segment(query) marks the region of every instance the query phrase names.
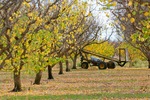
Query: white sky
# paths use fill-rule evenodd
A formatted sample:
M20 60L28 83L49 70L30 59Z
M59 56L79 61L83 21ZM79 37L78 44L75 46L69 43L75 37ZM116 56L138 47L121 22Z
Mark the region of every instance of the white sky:
M101 25L102 23L104 27L105 26L108 28L107 33L110 34L111 34L112 30L112 27L108 24L110 24L112 20L111 19L107 17L105 13L108 13L111 17L111 15L110 11L106 10L108 11L102 11L101 9L102 7L96 3L96 0L84 0L82 1L87 1L89 6L90 10L92 10L92 12L96 19ZM117 40L118 36L117 33L114 32L112 36L111 35L111 40ZM104 30L104 34L103 32L102 36L104 39L106 36L106 32Z

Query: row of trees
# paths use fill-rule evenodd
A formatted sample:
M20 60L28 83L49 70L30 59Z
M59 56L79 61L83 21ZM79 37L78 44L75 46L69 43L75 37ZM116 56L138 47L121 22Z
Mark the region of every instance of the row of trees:
M0 0L0 41L1 39L0 46L0 69L12 70L14 74L14 89L11 91L21 91L21 81L20 76L23 69L28 71L35 71L36 73L34 84L39 84L42 76L42 71L48 68L49 75L49 79L53 78L52 73L52 69L58 62L60 66L60 70L59 74L63 74L62 66L62 62L66 61L67 69L65 70L69 71L68 64L68 56L70 56L73 61L73 68L76 68L76 62L79 49L96 40L98 35L101 34L100 31L102 28L94 19L90 10L88 10L88 6L86 2L82 2L79 0L52 0L54 1L49 0L45 1L37 0L25 1L27 0Z
M47 1L41 0L29 0L31 1L23 0L0 0L0 41L1 39L0 46L0 69L12 70L14 74L14 89L11 91L21 91L21 81L20 77L22 69L29 71L35 71L36 73L34 84L40 84L41 79L43 70L48 69L48 77L49 79L53 78L52 73L52 69L55 65L59 63L60 67L59 74L63 74L63 68L62 63L65 62L67 67L65 71L69 71L70 69L68 65L68 60L70 57L73 62L73 68L76 69L76 61L80 49L97 42L94 41L99 41L99 37L102 33L103 27L96 21L95 21L91 11L92 11L87 4L87 2L82 2L79 0L45 0ZM119 16L119 12L114 11L118 11L121 4L113 1L115 0L104 0L100 0L103 4L107 3L107 8L113 8L112 12L116 17L118 14L117 20L119 19L119 23L113 25L120 31L124 29L123 33L129 28L124 28L130 25L123 25L122 22L127 21L126 23L134 24L137 19L131 16L130 20L120 20L121 19L125 18L126 13L129 16L126 11L121 11L123 18ZM148 22L139 28L147 27L143 31L145 35L141 35L144 39L144 47L148 48L143 50L146 51L145 56L149 59L150 56L146 56L146 54L149 54L149 37L148 26ZM137 44L137 35L139 31L135 30L131 35L123 34L128 37L124 38L132 43ZM138 22L142 21L141 24L150 19L147 14L149 10L144 13L143 17L146 17L146 19L141 19ZM102 43L110 38L109 36L105 36L109 37L102 41L98 43ZM142 48L142 44L135 47ZM132 8L131 4L126 6ZM148 7L143 9L149 9ZM107 41L105 45L108 45ZM108 51L114 51L112 49ZM108 52L111 54L112 56L112 52Z

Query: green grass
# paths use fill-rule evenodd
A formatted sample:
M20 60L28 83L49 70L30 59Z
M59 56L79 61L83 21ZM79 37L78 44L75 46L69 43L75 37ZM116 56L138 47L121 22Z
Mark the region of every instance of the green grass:
M144 98L150 98L150 95L148 93L144 93L140 94L142 93L136 94L128 94L112 93L100 93L102 94L98 94L82 95L72 95L74 94L70 95L50 95L36 96L38 95L34 96L33 95L31 96L32 95L24 96L2 96L0 99L3 100L69 100L67 99L72 100L78 100L76 99L80 100L78 99L83 100L87 100L100 99L105 99L103 98L111 99L109 98L113 99L111 98L115 99L115 98L119 99L123 99L128 98L128 99L137 98L141 99Z

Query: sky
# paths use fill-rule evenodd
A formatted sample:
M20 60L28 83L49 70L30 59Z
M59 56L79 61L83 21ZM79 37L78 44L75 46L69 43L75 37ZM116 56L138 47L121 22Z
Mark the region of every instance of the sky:
M106 26L107 28L107 31L108 35L107 33L108 37L110 33L111 34L113 29L112 26L108 25L114 20L111 20L110 16L111 18L111 14L109 10L105 11L100 9L103 7L96 3L96 0L84 0L82 1L87 1L90 9L92 10L93 15L94 15L96 20L101 24L102 24L103 28L104 27ZM113 31L113 34L110 39L113 41L117 41L118 39L119 38L120 38L115 31L114 33ZM105 38L106 36L106 29L104 32L103 30L102 37ZM107 13L110 17L107 17L106 14Z

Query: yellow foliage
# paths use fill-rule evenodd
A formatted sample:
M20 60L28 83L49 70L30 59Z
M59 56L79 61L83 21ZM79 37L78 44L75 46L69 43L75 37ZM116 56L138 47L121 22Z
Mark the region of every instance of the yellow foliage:
M92 13L88 13L88 16L92 16Z
M9 20L12 21L14 19L11 17L9 17Z
M56 9L58 7L55 5L54 4L53 9Z
M30 6L30 4L25 1L24 0L23 5L24 5L29 8Z
M33 13L28 13L28 16L31 17L33 16Z
M112 6L116 6L117 4L117 2L113 2L112 5Z
M50 16L58 7L57 3L53 5L46 15L42 17L37 10L32 9L28 8L33 5L29 4L32 2L23 2L21 10L12 14L14 15L8 19L11 21L16 21L11 32L13 34L9 34L10 36L11 48L13 51L12 55L15 56L13 60L13 61L17 62L15 66L18 66L20 62L21 55L23 51L23 44L26 48L26 53L28 54L21 56L25 58L29 65L34 67L38 66L42 63L44 64L40 66L41 67L46 66L45 64L47 64L46 61L42 61L44 60L42 59L47 60L49 59L44 56L49 53L51 49L58 44L62 45L62 37L65 38L66 38L66 36L62 36L60 35L71 30L75 30L70 34L69 32L68 35L69 35L67 39L68 39L68 44L72 44L73 43L75 44L76 39L75 38L76 34L81 34L84 30L85 26L83 25L79 25L80 22L81 24L81 19L84 17L81 15L87 15L86 3L83 8L83 5L79 3L76 4L75 1L72 5L74 6L74 8L69 5L67 7L68 2L67 1L69 0L64 0L62 3L64 4L62 8L65 8L65 10L60 10L60 14L59 17L53 20L51 20L51 23L47 25L44 24L52 17ZM25 35L23 39L17 44L19 45L15 45L17 41L16 37L20 38L23 34L24 31L29 28L29 30ZM42 25L47 29L45 32L45 29L40 29L38 32L34 33L34 29L38 28L41 24ZM46 7L44 8L41 7L42 11L44 11ZM89 13L89 16L92 16L92 13ZM62 31L60 30L61 28L62 26ZM33 21L33 23L29 23ZM10 30L9 32L6 33L10 33ZM49 60L52 62L54 61ZM77 3L78 0L76 0ZM77 27L78 25L79 27L79 28ZM72 47L71 47L72 49L74 48ZM79 29L74 29L77 28ZM42 51L41 49L42 46ZM16 20L17 18L17 22ZM35 23L34 21L35 19Z
M129 44L125 42L124 42L118 47L121 48L127 48L130 55L130 60L132 61L136 59L145 59L145 57L140 50L139 50L135 48Z
M124 32L125 28L126 29L124 25L121 25L121 26Z
M112 56L114 53L114 49L113 45L112 45L108 42L104 42L106 43L98 44L93 44L86 47L84 48L87 50L100 54L102 54L106 56Z
M125 19L125 17L120 18L124 21Z
M130 20L131 23L134 23L135 21L136 20L132 17Z
M20 28L19 31L20 34L25 31L25 28Z
M42 24L43 20L43 19L39 17L37 17L36 21L37 19L36 23L37 21L37 24Z
M128 14L128 18L131 18L131 14Z
M110 14L106 13L106 17L109 17L109 15Z
M128 6L132 6L132 4L133 4L131 0L130 0L128 4Z
M5 63L8 64L10 63L10 60L5 60Z
M149 12L145 12L144 15L145 16L149 16Z
M150 24L149 24L146 26L148 30L149 28L150 30Z
M45 28L48 29L49 29L49 25L45 25Z

